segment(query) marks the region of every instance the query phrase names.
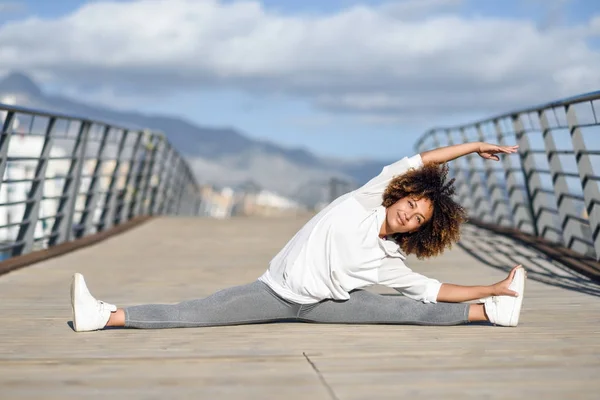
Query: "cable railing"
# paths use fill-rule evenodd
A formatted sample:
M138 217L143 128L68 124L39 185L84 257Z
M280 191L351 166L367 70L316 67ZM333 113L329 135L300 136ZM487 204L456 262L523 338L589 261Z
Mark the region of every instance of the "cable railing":
M459 126L431 129L420 138L414 148L420 152L436 147L472 141L484 141L507 145L519 144L518 156L501 157L500 163L486 161L474 154L456 160L449 164L451 175L456 178L457 194L458 199L468 211L471 219L498 226L512 228L567 248L579 254L600 260L600 90L540 106L516 111Z
M200 194L199 187L187 163L162 134L145 129L133 129L106 122L0 104L0 223L0 252L3 258L26 254L32 251L46 248L109 229L140 216L151 215L198 215L200 208Z

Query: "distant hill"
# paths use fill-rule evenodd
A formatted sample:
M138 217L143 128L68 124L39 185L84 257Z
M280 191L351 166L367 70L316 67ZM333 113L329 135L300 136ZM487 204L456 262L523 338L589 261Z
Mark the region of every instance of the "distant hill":
M383 165L392 161L368 160L334 160L318 156L306 150L297 148L288 148L269 142L250 138L234 128L217 128L197 125L181 118L164 115L149 115L138 112L120 111L75 101L61 96L46 95L40 87L29 77L20 73L11 73L0 81L0 98L7 95L16 95L20 106L41 109L162 131L170 141L187 159L200 182L218 185L242 186L250 183L309 204L327 200L329 181L334 177L348 182L354 187L363 183L380 172Z

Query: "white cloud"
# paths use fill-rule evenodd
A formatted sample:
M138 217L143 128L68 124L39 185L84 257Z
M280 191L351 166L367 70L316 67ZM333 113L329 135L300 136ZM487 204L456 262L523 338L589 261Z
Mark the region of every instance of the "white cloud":
M598 26L597 18L584 27L539 30L534 21L476 17L466 18L448 11L461 2L454 0L410 0L376 7L358 6L330 15L285 15L266 10L260 3L247 1L222 4L215 0L140 0L133 2L96 2L85 5L71 14L54 20L30 19L0 25L0 58L3 68L50 74L54 79L75 84L105 86L110 93L133 92L146 95L211 86L232 87L258 94L271 92L303 97L323 110L362 113L370 116L450 114L460 112L496 112L596 89L600 84L600 53L586 45L586 36Z

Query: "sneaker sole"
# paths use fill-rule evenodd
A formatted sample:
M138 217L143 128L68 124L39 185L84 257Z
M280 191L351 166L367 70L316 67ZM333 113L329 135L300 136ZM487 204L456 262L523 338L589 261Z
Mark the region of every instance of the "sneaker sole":
M519 268L515 273L513 280L516 284L517 287L513 289L520 295L515 300L515 304L511 313L510 322L510 326L517 326L519 321L520 314L522 303L524 296L524 292L525 274L523 268Z
M79 285L80 287L80 283L82 275L78 273L74 273L73 277L70 290L72 310L72 315L73 327L75 331L78 331L77 326L77 320L76 316L77 312L75 299L79 296L78 289Z

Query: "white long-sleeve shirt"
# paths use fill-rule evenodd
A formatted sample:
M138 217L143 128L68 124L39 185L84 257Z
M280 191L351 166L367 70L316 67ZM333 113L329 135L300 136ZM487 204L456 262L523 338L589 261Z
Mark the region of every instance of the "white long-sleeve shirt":
M383 192L392 178L406 172L411 168L418 168L423 165L419 154L384 167L381 173L360 188L337 199L307 222L276 256L271 261L268 269L259 279L270 287L279 295L287 300L301 304L311 304L327 299L347 300L352 290L378 284L394 288L406 296L427 303L435 303L442 283L414 272L405 265L405 256L394 241L379 238L380 229L386 218L386 209L381 205Z

